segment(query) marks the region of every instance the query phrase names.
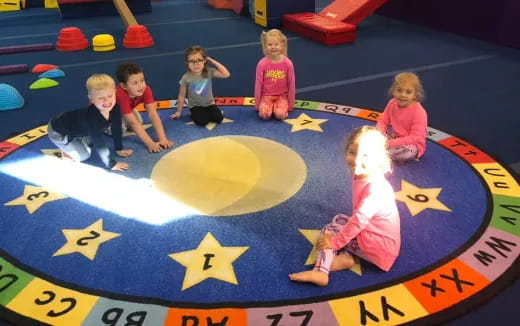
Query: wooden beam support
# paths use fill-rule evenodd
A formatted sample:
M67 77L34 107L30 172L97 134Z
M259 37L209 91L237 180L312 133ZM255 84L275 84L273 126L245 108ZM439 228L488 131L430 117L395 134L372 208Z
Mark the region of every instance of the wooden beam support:
M126 0L113 0L113 2L120 15L127 27L133 25L138 25L138 24L134 16L128 7L125 1Z

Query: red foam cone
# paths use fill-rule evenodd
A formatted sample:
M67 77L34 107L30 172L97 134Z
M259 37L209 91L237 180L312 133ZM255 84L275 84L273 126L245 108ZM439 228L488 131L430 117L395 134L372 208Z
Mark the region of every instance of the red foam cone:
M123 46L126 48L142 48L154 46L154 42L146 27L142 25L132 25L128 27L126 33L123 40Z
M61 29L59 35L58 40L56 44L56 48L60 51L77 51L85 49L89 47L89 43L87 39L79 28L75 27L67 27Z

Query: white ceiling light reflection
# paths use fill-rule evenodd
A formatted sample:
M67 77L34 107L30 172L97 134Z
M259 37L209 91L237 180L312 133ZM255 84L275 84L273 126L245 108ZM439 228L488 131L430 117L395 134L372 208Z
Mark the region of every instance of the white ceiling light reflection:
M179 202L154 188L152 182L147 179L134 180L123 175L86 164L67 161L44 155L21 160L0 165L0 171L7 174L33 184L38 185L104 210L110 211L123 217L136 219L151 224L161 224L184 217L199 214L197 210Z

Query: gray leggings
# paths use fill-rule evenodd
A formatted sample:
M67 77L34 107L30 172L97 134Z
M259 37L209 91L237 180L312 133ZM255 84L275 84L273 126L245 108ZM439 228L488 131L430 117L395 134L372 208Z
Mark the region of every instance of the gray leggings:
M398 147L390 148L388 150L388 154L393 161L399 164L403 164L409 161L417 158L418 152L418 148L414 145L403 145ZM397 138L397 137L391 128L388 131L388 138L393 139Z
M405 145L397 147L388 149L388 153L391 159L396 162L400 164L402 164L406 162L417 158L418 150L416 146L414 145Z
M62 135L54 130L49 121L48 126L48 136L51 141L61 150L70 156L76 161L84 161L90 158L92 150L89 146L90 142L90 137L79 137L72 139L70 143L67 135Z
M350 216L343 214L337 214L333 219L331 223L327 224L322 228L321 232L321 236L327 234L331 234L334 236L340 233L347 223L350 218ZM353 238L345 247L341 248L337 251L337 255L345 252L349 252L366 260L369 261L364 254L360 248L356 238Z

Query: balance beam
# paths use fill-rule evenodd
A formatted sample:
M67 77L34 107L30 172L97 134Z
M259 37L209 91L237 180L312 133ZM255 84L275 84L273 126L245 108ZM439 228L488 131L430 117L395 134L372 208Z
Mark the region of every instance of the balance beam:
M50 43L41 43L41 44L19 45L14 46L0 47L0 55L3 54L8 54L26 52L53 50L54 48L54 44Z
M26 64L15 64L17 65L12 65L0 66L0 75L12 74L17 73L27 72L29 69L28 65Z

